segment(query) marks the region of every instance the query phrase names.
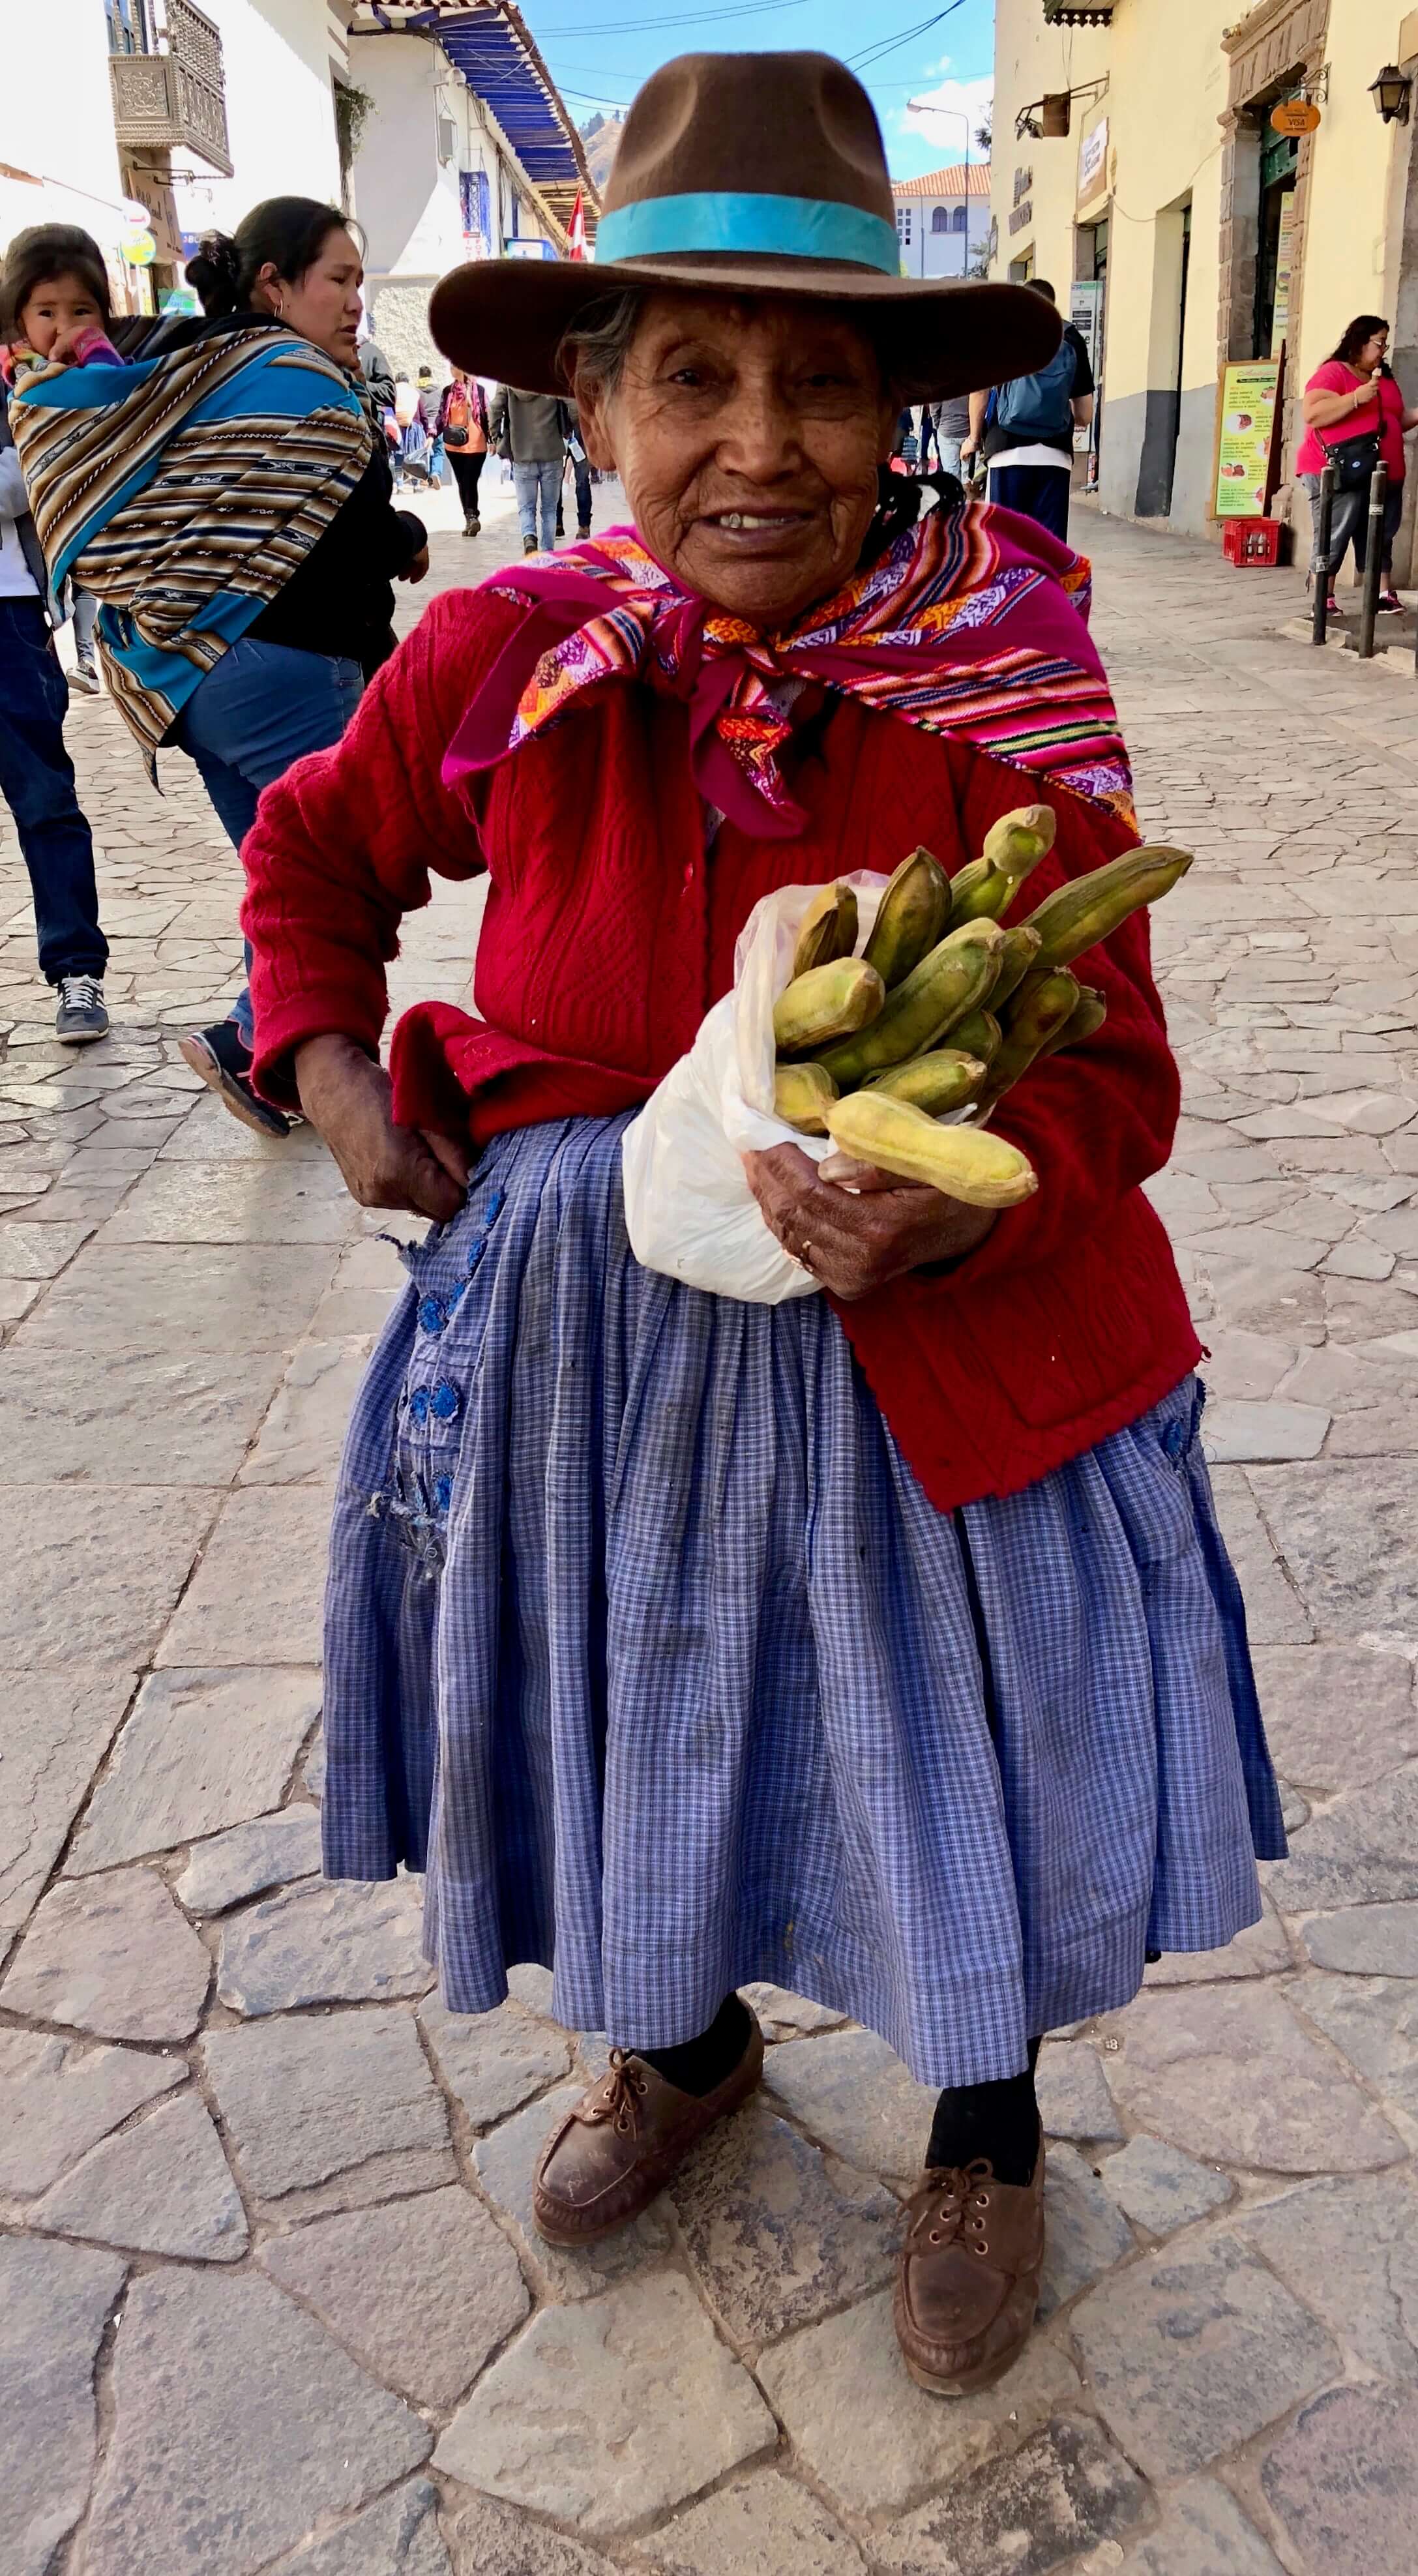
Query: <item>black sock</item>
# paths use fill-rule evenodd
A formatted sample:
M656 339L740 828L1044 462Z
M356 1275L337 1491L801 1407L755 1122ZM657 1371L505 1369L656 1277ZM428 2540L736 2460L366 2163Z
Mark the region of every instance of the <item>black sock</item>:
M729 1995L706 2030L693 2040L663 2050L639 2049L634 2053L672 2084L687 2093L701 2099L719 2086L739 2063L749 2039L749 2012L736 1992Z
M940 2092L926 2158L929 2168L963 2167L978 2158L988 2158L1000 2183L1022 2187L1031 2182L1042 2134L1034 2081L1040 2041L1030 2041L1027 2069L1014 2077Z

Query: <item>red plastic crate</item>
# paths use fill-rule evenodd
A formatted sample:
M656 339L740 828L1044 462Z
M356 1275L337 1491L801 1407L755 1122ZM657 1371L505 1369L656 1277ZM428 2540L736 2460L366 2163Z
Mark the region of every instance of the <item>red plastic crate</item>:
M1264 518L1228 521L1223 529L1223 552L1226 559L1236 565L1273 567L1278 564L1282 524L1278 519Z

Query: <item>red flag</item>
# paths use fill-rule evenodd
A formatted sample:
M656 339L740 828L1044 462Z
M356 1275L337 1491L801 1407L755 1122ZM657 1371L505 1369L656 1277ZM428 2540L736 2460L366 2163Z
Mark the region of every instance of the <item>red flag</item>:
M568 229L569 255L572 260L585 260L587 255L586 229L582 190L579 186Z

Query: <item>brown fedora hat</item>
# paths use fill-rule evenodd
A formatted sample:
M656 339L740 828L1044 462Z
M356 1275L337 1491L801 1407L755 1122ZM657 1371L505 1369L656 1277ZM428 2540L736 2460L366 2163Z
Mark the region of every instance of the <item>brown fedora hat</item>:
M1062 325L1052 305L1025 287L901 276L893 196L879 127L868 93L841 61L817 52L686 54L661 67L641 88L629 109L607 190L594 263L505 259L464 264L441 280L431 299L430 326L437 345L456 364L528 391L565 392L556 354L562 338L590 305L628 289L659 286L782 295L849 305L890 335L894 363L917 400L963 393L1044 367L1058 348Z

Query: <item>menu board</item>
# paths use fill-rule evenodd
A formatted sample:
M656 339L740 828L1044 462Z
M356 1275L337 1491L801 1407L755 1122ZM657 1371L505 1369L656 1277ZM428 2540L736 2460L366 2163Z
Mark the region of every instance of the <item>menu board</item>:
M1237 361L1224 368L1219 391L1213 517L1219 519L1264 517L1273 485L1271 467L1276 430L1282 363L1281 359Z

